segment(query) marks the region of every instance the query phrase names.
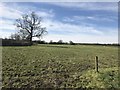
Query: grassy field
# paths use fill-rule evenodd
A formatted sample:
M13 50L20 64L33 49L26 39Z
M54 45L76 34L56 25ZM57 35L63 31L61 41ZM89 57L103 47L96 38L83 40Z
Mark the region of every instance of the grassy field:
M36 88L80 88L118 88L118 60L118 47L108 46L104 46L74 45L38 45L34 46L14 47L3 47L2 60L2 68L3 72L2 76L3 80L3 87L27 88L31 88L29 87ZM96 73L94 69L95 61L95 56L99 56L99 73Z

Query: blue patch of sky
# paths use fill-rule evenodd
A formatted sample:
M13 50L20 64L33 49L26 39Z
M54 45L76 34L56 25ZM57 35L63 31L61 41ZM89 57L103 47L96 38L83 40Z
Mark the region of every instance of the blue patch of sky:
M50 3L33 3L37 6L35 7L40 6L38 7L49 9L47 8L52 9L53 9L56 15L55 19L59 21L64 21L62 19L65 17L80 16L87 16L85 17L90 16L92 16L93 17L97 15L99 16L97 17L102 19L103 18L108 18L109 20L109 17L114 17L112 18L117 17L117 14L119 13L115 12L102 10L88 10L74 9L62 7L57 6L49 4ZM117 23L119 22L116 22L116 18L114 21L110 21L104 20L105 21L100 20L102 21L97 20L99 21L93 20L83 20L78 23L80 23L85 22L93 24L96 24L97 26L108 27L117 27ZM101 4L106 5L107 3L104 4L104 3ZM73 22L74 25L76 22Z
M8 18L4 17L0 17L1 19L6 20L14 21L15 19Z
M59 35L57 34L62 35L66 35L73 34L73 33L69 31L63 31L65 32L61 31L58 31L52 30L48 33L51 34L55 34Z
M2 29L2 33L3 32L15 33L15 30L7 29Z
M50 34L61 35L74 35L72 34L76 35L80 35L78 34L84 35L86 35L97 36L101 34L97 34L90 32L74 32L66 31L62 32L64 31L58 31L52 30L48 33Z

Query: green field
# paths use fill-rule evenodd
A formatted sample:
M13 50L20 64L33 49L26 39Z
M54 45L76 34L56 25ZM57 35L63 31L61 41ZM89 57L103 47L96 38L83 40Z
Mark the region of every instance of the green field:
M2 50L2 69L3 87L27 88L29 87L36 88L87 88L118 88L118 47L110 46L104 46L74 45L33 45L35 46L11 47L3 47ZM99 56L99 73L95 72L94 68L95 64L95 56Z

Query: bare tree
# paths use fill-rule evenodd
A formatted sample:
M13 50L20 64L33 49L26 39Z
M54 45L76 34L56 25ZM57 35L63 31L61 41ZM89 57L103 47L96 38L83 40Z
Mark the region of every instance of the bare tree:
M32 45L32 38L34 37L38 37L39 38L43 36L43 35L47 33L46 28L45 27L41 27L41 24L42 18L40 17L36 14L35 13L35 12L30 13L32 14L26 14L21 17L22 18L17 19L15 24L20 31L20 33L24 38L28 39L31 43Z
M61 44L64 42L61 40L60 40L56 43Z
M76 44L72 41L69 41L70 46L71 45L75 45Z

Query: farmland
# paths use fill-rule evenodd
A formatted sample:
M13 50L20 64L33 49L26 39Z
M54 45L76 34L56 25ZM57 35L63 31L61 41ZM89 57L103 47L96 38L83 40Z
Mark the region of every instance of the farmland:
M110 46L102 46L82 45L35 45L33 46L25 46L13 47L7 46L2 48L2 78L3 84L2 86L6 88L12 87L17 88L118 88L118 59L118 47ZM99 56L99 73L95 72L94 68L95 64L95 56Z

